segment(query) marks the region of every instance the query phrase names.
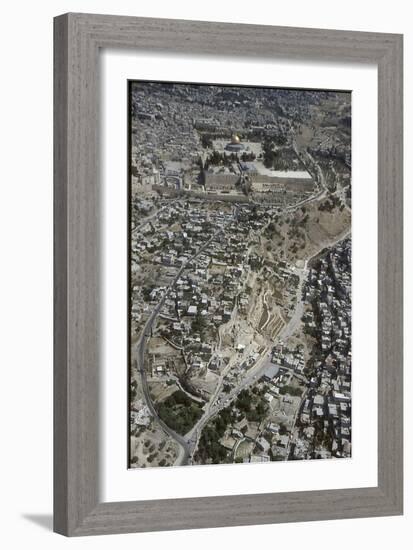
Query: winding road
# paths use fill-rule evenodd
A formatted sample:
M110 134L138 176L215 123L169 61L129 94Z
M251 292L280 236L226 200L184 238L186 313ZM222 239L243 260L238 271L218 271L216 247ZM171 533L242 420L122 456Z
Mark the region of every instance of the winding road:
M143 328L139 339L136 344L137 368L141 379L143 392L146 404L151 414L165 433L175 440L179 446L179 453L175 463L177 465L182 465L187 464L191 451L190 438L180 435L169 427L160 417L157 412L150 394L144 360L145 356L145 351L147 338L151 335L152 330L158 316L170 291L175 285L182 274L192 261L196 259L209 245L216 237L224 231L224 227L214 233L212 237L202 245L196 253L183 264L172 281L166 289L161 299L152 311Z
M151 335L152 329L170 291L175 285L181 275L193 260L197 258L218 235L223 232L225 227L215 233L180 269L166 290L163 296L151 313L144 326L136 346L137 367L142 381L142 388L146 403L151 414L165 433L177 442L179 449L179 453L174 465L184 465L190 462L197 447L201 433L206 424L218 413L236 399L240 392L255 383L264 373L268 367L272 347L265 348L260 357L241 382L231 391L220 398L217 391L208 404L203 415L188 433L183 436L171 429L159 416L151 399L144 363L145 351L147 338ZM307 266L311 259L320 253L323 248L306 260L303 268L299 270L299 282L297 288L296 305L292 316L277 336L276 340L281 341L286 339L294 333L301 321L304 308L302 293L303 288L308 272ZM306 156L307 163L311 163L317 172L319 181L319 189L317 193L285 209L290 211L328 195L323 173L320 167L308 153L300 153L294 140L294 148L298 157ZM348 237L351 230L347 230L335 240L326 247L331 247Z

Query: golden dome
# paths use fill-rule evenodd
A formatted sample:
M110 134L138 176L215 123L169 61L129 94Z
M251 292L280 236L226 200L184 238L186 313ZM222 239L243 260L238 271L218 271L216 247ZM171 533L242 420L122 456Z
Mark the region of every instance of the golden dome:
M234 133L233 135L232 133L231 139L231 143L234 144L238 144L240 143L240 139L238 135Z

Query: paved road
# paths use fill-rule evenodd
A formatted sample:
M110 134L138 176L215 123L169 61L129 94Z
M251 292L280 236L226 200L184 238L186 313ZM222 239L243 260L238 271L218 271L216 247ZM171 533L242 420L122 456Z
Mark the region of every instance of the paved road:
M165 210L170 207L170 205L177 202L177 200L170 200L167 205L163 206L147 217L138 225L131 230L132 235L141 229L146 225L153 219L157 217L159 214Z
M169 292L174 286L183 272L193 260L203 252L210 242L223 232L224 228L215 233L198 251L195 255L182 266L173 280L167 288L162 298L152 312L143 329L136 345L137 351L138 369L141 377L143 391L146 403L152 415L164 431L178 443L180 450L179 455L175 463L180 465L187 464L192 458L198 444L199 438L205 425L218 413L236 399L240 392L256 382L264 373L268 366L268 362L272 348L265 349L255 366L250 369L245 377L233 390L220 400L217 400L217 393L207 406L205 413L188 433L184 437L173 430L158 416L149 391L146 373L144 367L144 360L146 340L150 335L152 328ZM296 329L302 317L304 305L302 298L302 291L308 271L307 266L309 261L320 252L305 261L304 268L300 270L296 307L290 320L283 328L277 336L278 341L288 338ZM319 166L307 152L301 154L307 157L307 162L311 163L318 173L320 188L318 193L286 209L295 209L325 196L327 191L323 173ZM348 236L350 230L327 246L333 246ZM297 147L294 141L294 148Z
M207 407L205 413L191 430L185 436L189 444L190 457L192 458L198 443L199 438L205 425L218 413L236 399L240 392L253 384L262 377L268 366L268 360L270 359L271 349L267 348L257 362L256 365L249 370L247 375L237 386L218 403L216 392L214 396ZM324 245L320 250L305 261L304 267L300 270L299 277L299 282L297 288L296 306L293 314L291 318L278 334L275 342L285 340L294 333L301 321L304 312L303 289L308 273L308 263L324 249ZM304 204L318 199L327 194L324 177L319 165L315 163L311 156L307 153L309 161L313 163L318 172L320 181L320 192L291 208L296 208ZM342 234L326 246L333 247L341 241L348 237L351 231L347 230Z
M137 367L141 378L143 392L146 404L151 414L160 426L162 430L177 442L180 449L178 457L175 463L177 465L187 464L191 449L187 437L182 436L170 428L159 416L156 410L151 397L148 385L147 376L144 365L146 341L150 335L156 319L159 314L170 291L175 285L179 278L190 263L200 255L219 234L224 230L220 229L205 243L200 248L197 252L182 265L175 277L165 291L163 296L159 302L152 311L143 328L139 339L136 344Z
M132 235L133 234L141 229L146 225L153 219L156 217L163 211L168 207L166 206L165 206L157 210L138 225L131 230Z
M145 398L146 403L151 414L165 433L174 439L179 444L179 453L176 462L178 464L187 464L189 456L189 448L187 442L184 437L174 431L160 418L153 404L150 394L146 374L144 368L144 349L145 335L142 338L142 343L138 349L138 367L141 378L142 388Z

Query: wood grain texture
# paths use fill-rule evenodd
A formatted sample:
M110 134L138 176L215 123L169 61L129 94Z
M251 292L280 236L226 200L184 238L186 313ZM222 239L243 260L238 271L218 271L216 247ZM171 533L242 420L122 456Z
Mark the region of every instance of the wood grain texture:
M403 501L402 392L402 39L401 35L309 29L80 14L66 14L55 19L54 154L54 259L55 280L54 319L54 530L67 536L273 523L401 514ZM196 55L218 55L274 58L278 57L377 64L379 79L379 240L378 244L379 266L379 364L378 487L337 490L147 501L100 503L99 495L99 440L100 258L99 119L99 78L98 63L99 49L104 47L139 48L147 51L192 53Z
M403 160L403 67L402 40L400 36L389 49L378 65L378 238L378 400L379 427L378 450L379 459L378 470L379 486L400 510L403 505L403 184L402 180Z
M54 443L54 528L59 532L68 532L67 517L68 478L67 471L67 412L68 408L67 393L67 287L67 233L65 225L67 217L67 114L67 80L68 76L67 55L68 36L67 27L67 19L61 18L55 21L54 32L54 142Z

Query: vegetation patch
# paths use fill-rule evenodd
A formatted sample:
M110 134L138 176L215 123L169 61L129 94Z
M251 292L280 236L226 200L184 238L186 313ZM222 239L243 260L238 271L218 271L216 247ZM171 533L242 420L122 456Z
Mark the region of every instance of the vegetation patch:
M279 392L282 396L287 394L291 396L301 396L303 390L300 387L288 385L285 385L280 388Z
M202 410L199 404L190 399L183 391L178 390L167 398L166 400L157 405L157 411L160 417L171 429L180 434L184 434L189 431L202 415Z
M268 409L267 404L261 395L255 395L247 390L243 389L239 394L235 404L239 411L244 414L248 422L260 422L266 413Z
M230 462L227 449L222 445L220 444L219 440L224 434L228 425L232 423L235 420L236 416L230 408L226 408L219 413L214 420L209 423L204 429L200 438L198 448L196 455L197 462L205 464L210 463L216 464Z

